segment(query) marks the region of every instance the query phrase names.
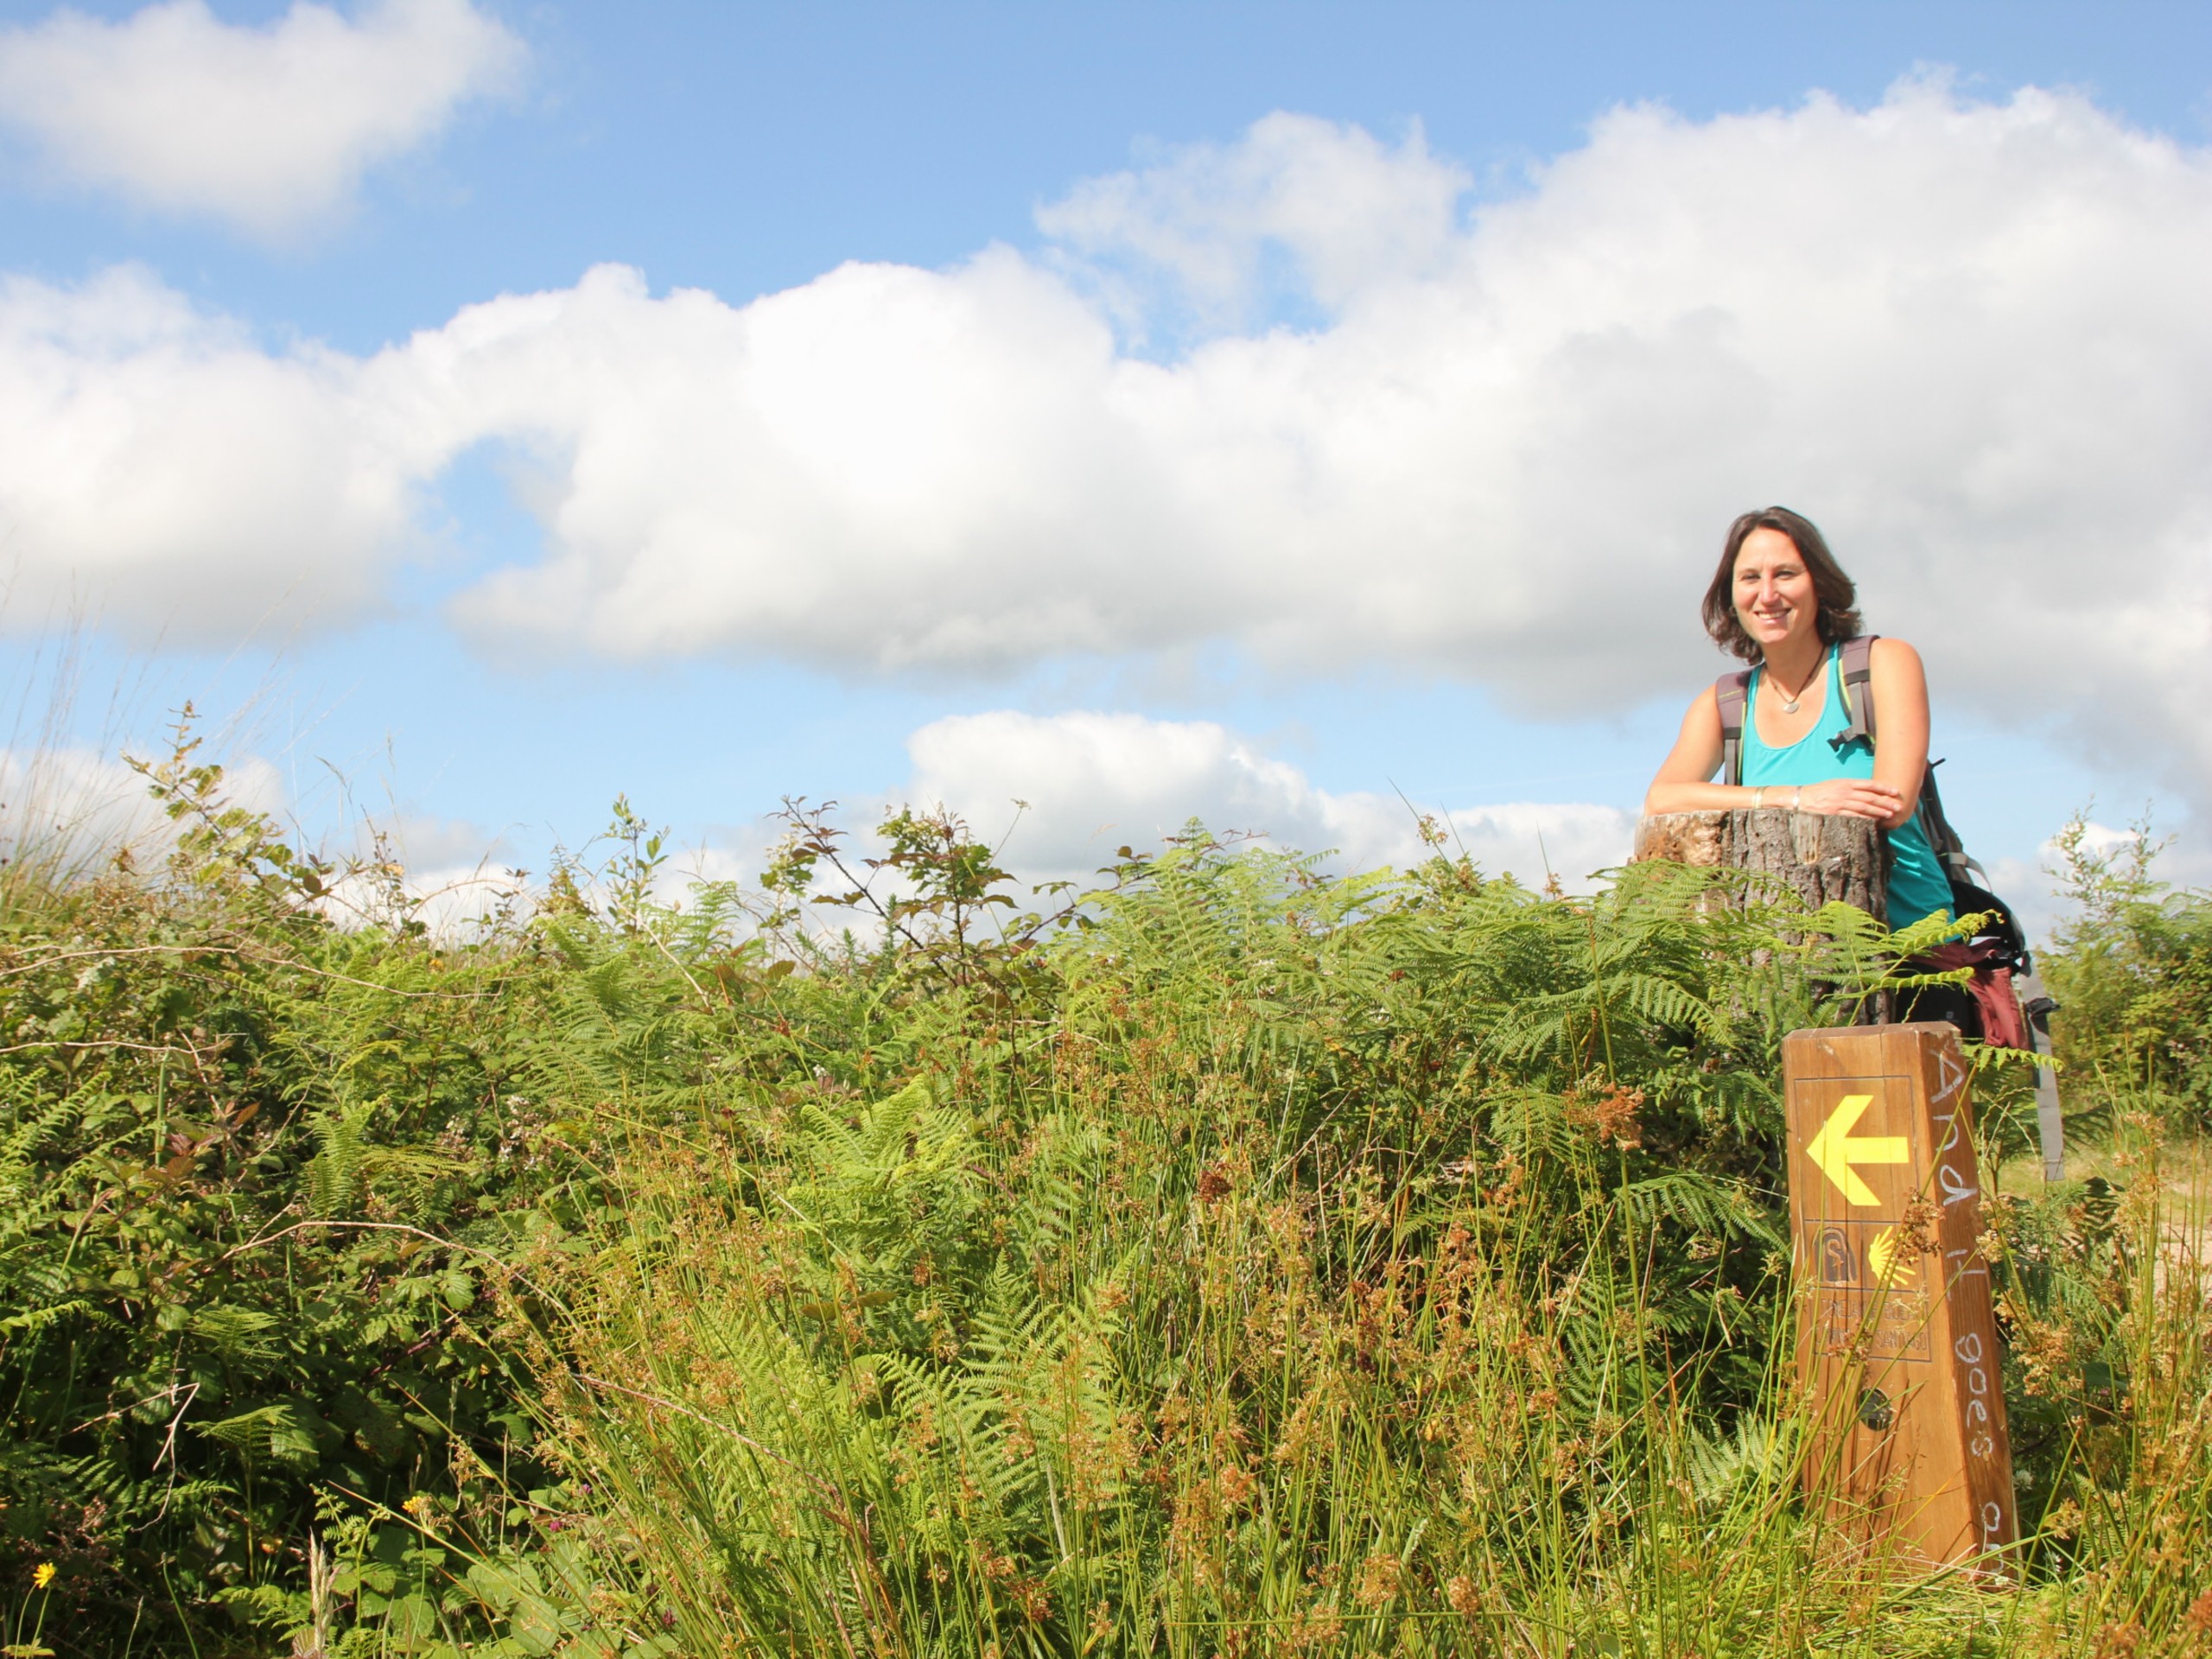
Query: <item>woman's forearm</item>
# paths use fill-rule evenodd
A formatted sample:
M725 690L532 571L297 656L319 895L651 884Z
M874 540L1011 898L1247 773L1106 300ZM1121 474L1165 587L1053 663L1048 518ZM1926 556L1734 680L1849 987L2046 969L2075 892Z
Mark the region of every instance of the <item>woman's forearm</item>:
M1643 810L1650 815L1696 811L1754 810L1764 806L1786 807L1794 805L1802 792L1796 785L1773 785L1756 786L1733 785L1706 781L1688 782L1655 782L1647 791Z
M1700 780L1657 780L1648 790L1643 810L1648 814L1772 808L1872 818L1891 829L1910 816L1910 808L1901 801L1899 791L1872 779L1845 778L1827 779L1804 785L1775 784L1756 786L1727 785Z

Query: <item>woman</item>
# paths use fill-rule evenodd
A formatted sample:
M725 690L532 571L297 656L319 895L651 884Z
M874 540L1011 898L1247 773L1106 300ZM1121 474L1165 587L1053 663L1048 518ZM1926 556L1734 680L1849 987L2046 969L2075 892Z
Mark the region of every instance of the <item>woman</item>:
M1723 724L1716 689L1707 688L1687 711L1677 741L1647 791L1643 810L1650 814L1775 806L1877 819L1893 853L1886 920L1897 929L1952 907L1950 885L1916 816L1929 741L1929 715L1924 673L1917 652L1903 640L1883 637L1873 641L1869 664L1874 706L1879 710L1879 750L1862 738L1835 743L1852 725L1844 696L1840 645L1861 632L1853 586L1808 518L1779 506L1744 514L1732 524L1702 608L1707 629L1719 646L1753 665L1743 717L1741 785L1710 782L1724 759Z

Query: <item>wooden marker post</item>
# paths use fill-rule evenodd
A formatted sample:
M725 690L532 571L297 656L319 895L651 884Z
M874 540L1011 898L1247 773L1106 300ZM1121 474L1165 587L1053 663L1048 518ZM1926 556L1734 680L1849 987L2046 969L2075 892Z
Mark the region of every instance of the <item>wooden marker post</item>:
M1933 1023L1798 1031L1784 1039L1789 1175L1796 1268L1800 1277L1799 1378L1811 1384L1815 1421L1805 1468L1808 1490L1829 1500L1832 1513L1865 1542L1885 1536L1930 1565L1961 1563L2017 1541L2015 1500L1987 1266L1979 1253L1980 1198L1967 1070L1955 1027Z

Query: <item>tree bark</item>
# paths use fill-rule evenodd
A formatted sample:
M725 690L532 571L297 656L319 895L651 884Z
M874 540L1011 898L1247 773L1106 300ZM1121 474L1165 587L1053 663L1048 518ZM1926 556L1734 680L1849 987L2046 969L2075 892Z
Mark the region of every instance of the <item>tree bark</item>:
M1753 810L1717 810L1645 816L1639 820L1633 859L1656 859L1707 868L1734 868L1777 877L1799 895L1809 910L1834 901L1846 902L1877 918L1885 918L1889 849L1879 825L1871 819L1770 808Z

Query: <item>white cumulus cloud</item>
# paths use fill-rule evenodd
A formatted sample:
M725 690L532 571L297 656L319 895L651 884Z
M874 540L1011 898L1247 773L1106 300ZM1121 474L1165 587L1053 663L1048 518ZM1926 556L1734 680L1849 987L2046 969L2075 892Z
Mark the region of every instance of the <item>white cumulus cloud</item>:
M1419 127L1395 150L1356 126L1279 111L1257 121L1238 143L1188 146L1143 170L1090 180L1038 213L1038 225L1090 275L1122 274L1131 287L1108 290L1141 319L1142 294L1163 278L1180 288L1199 319L1227 322L1266 297L1268 254L1282 250L1319 303L1334 308L1378 285L1438 275L1460 247L1460 203L1472 182L1464 168L1429 153Z
M432 465L393 423L391 401L369 393L360 363L309 346L271 354L234 322L205 315L143 270L121 267L71 290L18 277L0 278L0 565L12 577L19 618L83 603L143 629L209 638L283 615L357 615L378 603L391 561L410 545L416 487Z
M1125 845L1154 851L1196 817L1214 833L1249 832L1285 850L1336 853L1335 865L1347 870L1411 865L1429 855L1421 839L1418 810L1395 795L1320 789L1301 771L1216 722L1156 720L1129 713L1073 712L1047 716L999 711L944 718L916 731L907 743L914 771L901 798L920 808L943 804L963 815L978 836L1000 844L1007 864L1033 879L1089 880ZM1514 803L1433 812L1452 852L1465 850L1491 874L1510 872L1535 887L1554 874L1571 889L1586 890L1591 874L1628 860L1634 821L1616 808L1578 803Z
M110 614L152 627L264 604L276 572L302 613L341 617L376 600L392 561L420 553L409 513L455 456L490 442L524 460L543 546L467 589L454 614L488 638L636 660L700 653L783 657L848 673L1011 671L1059 658L1126 658L1220 647L1280 672L1324 676L1378 663L1484 683L1523 709L1577 715L1689 690L1717 665L1694 618L1723 526L1743 507L1781 499L1815 516L1860 582L1872 626L1922 645L1940 703L2004 722L2058 721L2091 759L2155 769L2202 802L2212 782L2212 152L2131 128L2080 96L2031 90L1986 103L1923 79L1863 111L1818 96L1793 109L1690 122L1656 107L1616 110L1510 200L1479 202L1425 145L1292 117L1077 191L1043 216L1061 241L1035 257L997 247L947 270L855 264L743 305L602 267L565 290L493 298L366 359L301 347L271 351L129 276L66 293L22 283L0 294L0 537L31 589L105 582ZM1229 306L1272 258L1304 283L1313 320L1297 328L1214 321L1177 355L1145 356L1116 307L1190 317ZM162 505L111 485L144 471Z
M200 0L162 0L114 23L64 7L37 24L0 30L0 119L30 138L58 174L164 212L217 216L262 238L289 235L342 207L367 169L433 138L467 99L512 89L526 54L518 37L469 0L368 0L353 16L303 0L264 29L224 23Z

